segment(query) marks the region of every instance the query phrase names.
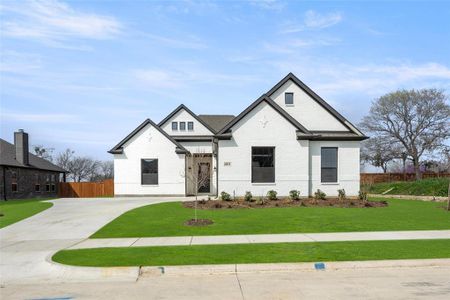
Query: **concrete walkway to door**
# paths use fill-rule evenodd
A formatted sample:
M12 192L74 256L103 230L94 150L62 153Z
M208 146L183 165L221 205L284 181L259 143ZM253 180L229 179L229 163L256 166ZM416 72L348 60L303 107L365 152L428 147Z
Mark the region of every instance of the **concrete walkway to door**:
M450 230L424 230L422 231L389 231L367 232L349 232L327 233L309 233L287 234L267 234L245 235L229 235L207 236L190 236L168 237L119 238L99 239L88 239L74 245L67 249L99 248L106 247L131 247L154 246L178 246L201 245L226 244L274 243L291 242L320 242L343 241L363 241L386 240L404 240L427 239L450 239Z

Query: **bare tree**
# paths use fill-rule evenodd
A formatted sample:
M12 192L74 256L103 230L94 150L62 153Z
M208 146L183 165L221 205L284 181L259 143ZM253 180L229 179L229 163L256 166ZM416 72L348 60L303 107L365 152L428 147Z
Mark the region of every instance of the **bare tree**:
M441 147L446 139L450 137L450 132L449 128L450 120L450 107L446 102L446 96L442 91L434 89L423 89L421 90L400 90L383 96L374 101L370 110L370 114L363 119L361 126L374 135L383 139L394 140L402 145L405 151L412 161L417 179L421 179L420 168L420 161L423 155L435 151Z
M35 155L42 158L52 162L53 160L53 154L54 148L51 148L45 147L42 145L33 145L33 151Z
M60 153L56 156L56 163L57 165L65 170L70 172L70 170L72 167L72 161L74 157L74 151L68 148L64 151Z
M401 157L402 154L400 145L394 141L390 140L386 140L379 137L375 137L363 142L361 150L361 159L366 162L376 167L381 167L386 174L388 168L388 164L392 161Z
M75 156L75 152L67 148L64 152L58 154L56 158L56 164L67 171L68 171L68 179L73 181L78 182L89 180L97 174L100 162L89 157Z
M195 203L194 210L194 220L196 221L198 220L197 213L197 206L199 190L208 186L209 186L210 182L211 170L207 168L203 168L201 164L207 161L210 161L210 154L203 153L202 151L197 151L201 153L196 153L192 156L190 156L188 161L190 165L186 171L182 172L182 176L186 178L186 180L192 184L194 188ZM194 160L194 156L195 158L196 165L193 164ZM210 169L211 166L208 164Z
M114 175L114 165L113 161L99 161L97 169L95 173L91 175L90 181L101 181L107 179L112 179Z

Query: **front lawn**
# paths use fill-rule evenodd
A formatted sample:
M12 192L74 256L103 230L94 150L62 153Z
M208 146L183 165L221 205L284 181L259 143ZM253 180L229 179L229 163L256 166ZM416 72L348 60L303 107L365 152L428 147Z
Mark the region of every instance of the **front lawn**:
M437 196L446 197L448 194L448 190L450 178L431 178L429 179L424 179L416 181L401 182L381 183L375 184L370 187L369 192L373 194L380 194L393 188L393 189L386 194L390 195L406 195L429 196Z
M184 222L194 217L194 209L184 208L180 202L164 203L146 206L134 209L123 214L93 234L92 238L152 237L173 236L208 235L263 234L287 233L338 232L367 231L409 230L429 230L450 229L450 213L441 208L446 204L440 203L408 200L382 199L388 201L389 205L385 207L373 208L345 208L323 207L301 207L242 209L198 210L198 218L214 220L214 224L203 227L184 226Z
M42 202L42 201L51 199L49 198L47 199L22 199L3 201L5 200L0 201L0 228L4 227L22 220L26 218L30 217L38 213L51 207L54 204L47 202Z
M183 246L140 247L64 250L60 251L53 256L53 260L60 263L79 266L96 266L100 267L123 266L161 266L174 265L260 263L303 262L363 260L402 259L450 258L450 239L445 240L419 240L385 241L332 242L312 243L245 244L213 245Z

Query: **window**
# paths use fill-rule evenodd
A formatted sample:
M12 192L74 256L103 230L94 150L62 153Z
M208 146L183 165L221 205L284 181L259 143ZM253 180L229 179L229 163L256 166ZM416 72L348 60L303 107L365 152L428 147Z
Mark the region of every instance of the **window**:
M51 191L54 192L55 192L56 188L55 184L52 183L51 186Z
M271 183L275 182L275 167L274 163L275 155L274 157L275 147L252 147L252 183Z
M51 176L51 182L55 182L55 176L53 173Z
M39 174L35 174L35 192L40 192L40 178Z
M176 122L172 122L172 129L173 131L177 131L178 129L178 123Z
M158 184L158 159L141 159L141 172L142 184L145 185L154 185Z
M46 192L50 192L50 185L48 182L46 185Z
M294 103L294 94L292 93L285 93L285 104L288 105L293 105Z
M180 129L181 131L185 131L186 129L186 122L180 122Z
M12 172L11 175L11 188L12 192L16 192L18 191L17 178L17 174L16 172Z
M188 129L189 131L193 131L194 127L194 123L192 122L188 122Z
M329 182L334 183L338 181L337 174L337 165L338 157L337 159L338 148L334 147L324 147L322 148L321 149L321 182L325 183Z

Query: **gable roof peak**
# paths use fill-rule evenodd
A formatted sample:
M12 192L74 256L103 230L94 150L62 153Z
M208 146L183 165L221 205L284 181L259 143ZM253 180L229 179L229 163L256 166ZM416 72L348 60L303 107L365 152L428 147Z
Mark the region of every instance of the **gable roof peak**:
M181 110L183 109L196 119L196 120L208 129L212 133L216 133L217 131L212 128L205 122L194 113L186 106L183 104L181 104L168 115L162 120L158 123L158 126L161 127Z

